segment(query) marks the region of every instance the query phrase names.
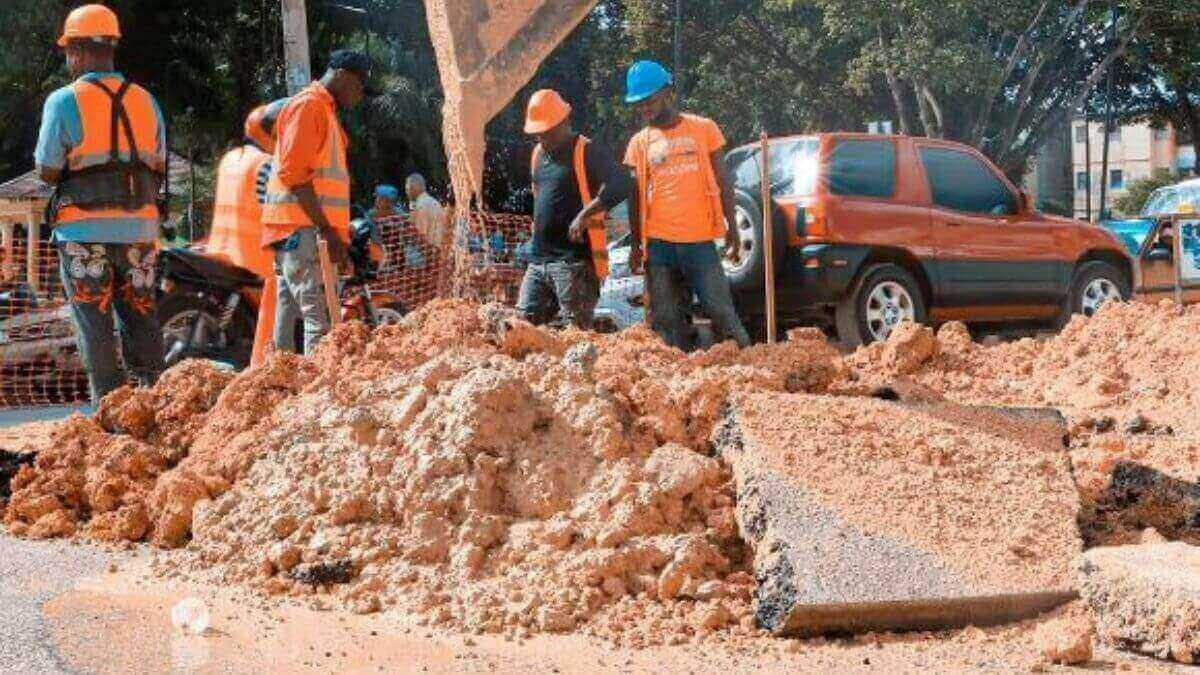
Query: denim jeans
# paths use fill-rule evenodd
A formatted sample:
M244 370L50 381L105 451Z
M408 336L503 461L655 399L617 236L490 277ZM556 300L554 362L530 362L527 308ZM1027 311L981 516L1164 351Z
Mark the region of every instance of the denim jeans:
M275 269L278 285L275 326L273 337L277 350L295 351L295 330L297 321L303 319L304 345L305 354L311 354L321 339L329 332L331 325L317 249L317 232L315 227L308 227L299 230L287 239L275 245Z
M735 309L729 284L715 245L711 242L689 243L678 243L650 240L647 247L646 279L649 296L649 309L651 328L670 345L685 350L692 348L688 324L693 294L699 299L702 311L712 322L719 335L724 339L733 339L742 347L750 346L750 338Z
M526 319L537 325L544 324L553 318L556 310L561 310L564 320L581 329L590 330L593 323L594 311L599 299L600 284L591 263L576 261L558 261L543 263L532 263L527 267L520 291L517 308Z
M156 249L153 243L109 244L58 242L61 277L76 330L78 347L88 375L92 404L97 405L104 396L124 384L126 378L120 367L114 331L118 329L121 339L121 352L131 374L144 386L152 385L165 368L163 337L156 313L155 298Z

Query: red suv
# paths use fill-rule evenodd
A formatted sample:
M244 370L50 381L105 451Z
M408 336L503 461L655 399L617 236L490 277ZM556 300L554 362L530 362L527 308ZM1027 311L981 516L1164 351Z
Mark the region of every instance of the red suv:
M1104 228L1036 212L1027 197L976 149L956 143L925 138L838 133L773 139L768 143L777 277L777 304L781 327L819 322L834 326L843 342L854 345L885 339L896 324L904 320L935 324L954 319L972 324L1019 322L1064 323L1073 313L1092 314L1108 301L1130 298L1132 267L1123 245ZM743 249L740 263L726 267L741 312L748 325L763 325L763 240L759 143L731 150L727 158L737 199L737 226Z

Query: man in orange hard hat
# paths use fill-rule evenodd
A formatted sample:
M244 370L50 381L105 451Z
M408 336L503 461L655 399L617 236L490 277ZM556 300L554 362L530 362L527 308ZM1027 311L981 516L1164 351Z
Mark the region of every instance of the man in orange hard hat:
M533 152L531 172L534 201L533 228L529 264L519 293L518 310L535 325L551 320L556 306L565 321L580 328L590 329L602 279L608 272L607 245L604 220L606 212L626 199L631 189L631 178L607 149L574 132L570 123L571 107L556 91L546 89L536 92L529 100L525 131L539 140Z
M294 351L296 318L303 319L305 353L310 353L332 326L318 254L318 239L326 241L335 263L345 261L349 236L350 214L350 179L347 158L348 137L338 120L337 110L356 107L365 97L374 93L369 86L371 60L366 54L343 50L332 53L325 76L288 100L278 115L275 147L263 214L263 245L272 247L275 257L275 274L278 290L274 327L275 348Z
M163 369L163 338L155 310L155 246L162 218L158 205L166 165L165 122L153 96L115 71L114 56L121 33L117 16L105 6L94 4L80 7L68 14L58 46L62 47L74 82L52 93L46 100L34 161L43 180L56 187L47 213L60 259L60 272L77 332L77 342L88 374L93 404L123 383L114 336L114 310L118 318L124 357L131 373L145 386L153 383Z

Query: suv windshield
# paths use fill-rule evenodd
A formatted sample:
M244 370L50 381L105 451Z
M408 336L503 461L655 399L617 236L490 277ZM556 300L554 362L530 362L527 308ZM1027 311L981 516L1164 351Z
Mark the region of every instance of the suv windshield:
M1200 186L1183 187L1179 186L1173 186L1160 189L1153 193L1144 206L1141 216L1152 217L1176 213L1182 203L1190 203L1195 209L1200 209Z
M819 161L819 142L817 138L802 137L770 141L769 149L771 193L775 196L809 196L815 193ZM726 162L736 187L756 195L761 189L760 147L756 145L737 149L728 155Z

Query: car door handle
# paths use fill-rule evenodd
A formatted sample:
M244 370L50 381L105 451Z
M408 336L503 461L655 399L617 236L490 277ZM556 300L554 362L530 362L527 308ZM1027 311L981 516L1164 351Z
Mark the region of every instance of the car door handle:
M945 225L952 227L962 227L963 225L962 223L950 221L946 221Z

